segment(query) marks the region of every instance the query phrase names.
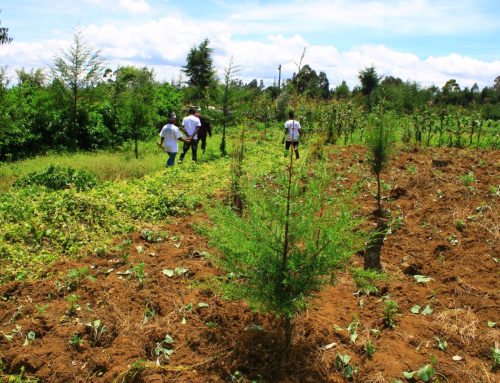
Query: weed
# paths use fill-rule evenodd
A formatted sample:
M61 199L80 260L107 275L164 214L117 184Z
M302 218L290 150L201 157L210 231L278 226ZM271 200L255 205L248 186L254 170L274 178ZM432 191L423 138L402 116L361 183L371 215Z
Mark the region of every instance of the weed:
M67 312L66 310L67 315L71 316L75 316L78 310L80 310L80 305L77 304L77 302L79 298L79 296L75 294L70 294L66 299L66 300L69 304Z
M378 293L378 290L374 282L387 280L387 274L376 270L366 270L362 268L356 268L354 267L350 269L354 280L357 287L363 294L367 294Z
M395 301L388 299L385 302L385 306L383 314L383 318L384 324L386 327L394 329L396 326L396 317L400 312L398 304Z
M130 270L132 274L138 281L141 288L143 287L146 280L145 266L144 262L140 262L135 266L130 269Z
M463 232L466 226L464 221L460 219L459 219L455 221L455 227L458 231Z
M72 291L76 289L82 282L84 278L90 276L90 271L89 267L83 267L78 269L70 269L67 273L63 283L64 287L67 291Z
M406 171L410 174L416 174L417 172L417 167L414 165L410 165L406 167Z
M69 345L76 349L79 349L84 343L84 341L80 335L76 333L73 333L69 341Z
M38 312L38 313L42 314L46 314L45 313L49 305L48 304L42 305L35 304L35 307Z
M477 181L473 172L471 171L466 174L459 177L459 179L464 186L469 187L476 183Z
M369 339L364 343L363 348L363 350L365 354L369 358L371 358L375 352L376 350L376 349L373 343Z
M492 371L495 372L499 370L500 368L500 349L498 344L496 344L491 350L491 351Z

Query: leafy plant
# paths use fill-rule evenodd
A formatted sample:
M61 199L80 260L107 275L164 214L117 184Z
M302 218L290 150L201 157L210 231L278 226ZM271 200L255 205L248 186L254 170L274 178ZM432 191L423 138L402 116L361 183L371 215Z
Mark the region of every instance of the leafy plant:
M66 299L69 304L67 311L67 314L70 316L74 316L80 308L80 307L77 303L79 296L75 294L70 294Z
M80 335L76 333L73 333L69 341L69 345L76 349L79 349L84 343L84 341Z
M335 367L337 371L341 371L346 379L351 379L353 378L355 373L357 373L357 369L350 364L351 357L347 354L337 354L335 361Z
M376 351L376 348L370 339L369 339L364 343L363 348L363 350L365 354L366 354L368 358L371 358Z
M98 319L88 323L86 325L87 327L90 331L90 337L92 341L93 346L97 346L101 343L103 335L106 331L106 327L105 325L101 325L101 320Z
M144 262L140 262L135 266L130 269L130 270L133 276L138 280L140 288L141 286L142 288L146 280L145 266Z
M308 298L339 269L343 267L355 248L360 245L360 234L353 230L357 223L350 215L348 202L340 196L332 198L327 194L328 172L324 164L316 163L311 169L295 168L292 155L286 168L277 170L267 178L259 178L254 186L244 186L246 206L245 214L240 216L230 207L220 206L210 211L213 226L209 230L212 244L222 250L224 256L216 260L224 270L238 278L228 278L224 290L229 297L247 299L251 306L262 311L277 313L285 319L285 349L289 350L291 342L291 319L306 307Z
M432 363L421 366L418 370L414 371L405 371L403 372L403 376L407 379L413 379L417 378L423 381L424 382L430 382L435 377L436 373L433 362Z
M500 368L500 349L497 343L491 350L491 354L492 370L494 372L498 371Z
M155 348L153 350L153 354L156 359L156 364L161 367L162 362L168 363L170 361L170 357L173 353L172 344L174 343L174 339L168 334L166 334L164 339L156 344Z
M168 239L168 233L164 231L157 231L145 228L141 232L141 233L140 237L149 243L159 243L164 242L167 237Z
M434 337L437 343L438 349L444 352L445 351L447 350L448 344L446 340L441 340L440 338L436 337Z
M377 293L378 290L375 284L378 281L382 281L387 280L387 274L378 270L358 268L354 267L350 269L355 283L358 289L364 294L368 294Z
M463 185L469 187L473 185L473 184L477 182L477 180L475 177L474 173L471 171L466 174L459 177L459 178Z
M400 312L398 304L395 301L388 299L385 302L385 306L383 314L383 319L385 327L394 328L396 327L396 317Z
M126 371L119 376L120 383L131 383L139 381L141 376L147 367L146 361L140 359L131 363Z
M78 170L71 168L66 168L54 165L50 165L46 170L40 173L31 173L19 179L14 183L14 187L20 188L30 186L44 186L53 190L57 190L74 187L79 191L89 190L97 185L97 178L93 175L83 170Z

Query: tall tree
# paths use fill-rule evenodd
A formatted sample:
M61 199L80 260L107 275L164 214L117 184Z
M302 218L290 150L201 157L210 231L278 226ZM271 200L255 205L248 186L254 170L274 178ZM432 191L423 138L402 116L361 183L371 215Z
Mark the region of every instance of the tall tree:
M122 128L122 132L125 136L130 135L134 141L134 148L135 158L138 159L138 140L148 137L148 127L150 127L154 118L155 85L153 71L147 68L140 69L133 67L122 67L117 70L116 78L117 88L121 89L118 95L118 114Z
M85 41L81 31L75 31L73 38L73 44L67 49L62 51L59 56L55 56L54 65L52 69L53 76L61 81L70 90L71 108L71 133L72 137L78 136L78 111L81 91L95 85L101 78L101 73L103 68L99 50L93 50Z
M381 77L377 73L375 68L372 64L372 66L366 68L360 71L358 77L361 83L361 90L364 96L369 96L373 92L380 83Z
M2 27L0 27L0 45L2 45L10 43L12 40L12 39L8 34L8 28Z
M213 66L213 61L212 57L213 49L209 47L209 40L207 38L201 42L199 46L191 48L187 57L187 62L182 71L189 77L188 82L189 85L195 88L195 98L200 99L208 92L210 87L215 83L215 70Z

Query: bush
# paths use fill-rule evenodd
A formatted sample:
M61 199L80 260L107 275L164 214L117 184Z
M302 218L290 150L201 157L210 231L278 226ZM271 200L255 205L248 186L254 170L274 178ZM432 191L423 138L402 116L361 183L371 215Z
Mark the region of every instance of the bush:
M90 173L82 170L77 170L72 168L68 168L50 165L46 170L40 173L33 172L18 180L14 183L14 187L20 188L34 185L43 186L53 190L59 190L68 188L72 186L76 188L79 191L92 189L97 183L97 178Z

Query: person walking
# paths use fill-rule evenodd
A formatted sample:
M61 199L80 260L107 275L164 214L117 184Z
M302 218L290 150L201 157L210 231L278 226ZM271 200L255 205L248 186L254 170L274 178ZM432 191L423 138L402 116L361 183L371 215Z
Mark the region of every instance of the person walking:
M168 124L164 125L160 133L160 142L157 142L158 146L164 149L168 156L166 167L174 166L175 162L175 158L178 152L178 141L181 141L185 143L189 142L189 139L184 138L181 133L178 127L175 125L176 121L176 114L172 112L169 116Z
M285 122L285 132L286 138L285 147L286 151L285 156L286 157L288 152L292 146L295 153L296 159L299 159L298 143L299 131L301 127L300 123L294 119L294 112L292 109L289 113L289 120Z
M195 163L197 160L198 132L201 126L201 123L199 118L195 116L196 110L195 108L191 107L188 112L188 116L183 119L182 124L181 131L188 137L189 141L185 141L183 147L183 151L180 156L178 164L182 164L183 161L186 154L191 147L192 155L192 159Z
M206 147L207 137L207 133L211 138L212 134L211 125L210 121L201 115L201 111L199 108L195 114L195 116L199 118L201 124L200 128L198 132L198 138L201 143L201 149L203 154L205 153Z

